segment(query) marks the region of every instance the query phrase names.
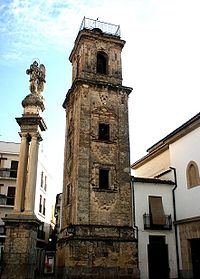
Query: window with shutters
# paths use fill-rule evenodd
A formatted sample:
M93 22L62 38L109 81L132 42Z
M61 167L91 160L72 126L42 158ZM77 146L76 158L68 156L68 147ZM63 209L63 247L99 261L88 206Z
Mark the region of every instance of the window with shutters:
M187 186L188 188L192 188L200 185L200 181L199 170L197 165L194 161L190 161L187 167L186 172L187 182Z

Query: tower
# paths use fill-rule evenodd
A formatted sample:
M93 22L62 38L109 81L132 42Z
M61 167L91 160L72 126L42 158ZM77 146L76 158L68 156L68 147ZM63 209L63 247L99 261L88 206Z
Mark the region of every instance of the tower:
M58 242L57 256L58 270L63 278L76 278L81 275L81 278L90 278L90 275L99 278L122 278L119 276L126 276L126 278L138 278L136 240L133 225L131 199L129 151L128 108L128 96L133 89L122 85L121 51L125 43L120 37L120 26L84 18L69 59L72 64L72 85L67 94L63 105L66 111L66 130L64 164L64 176L62 210L62 225L60 238Z
M36 181L39 142L42 141L41 132L46 130L46 125L40 113L44 110L44 106L42 92L44 88L45 76L45 68L43 64L39 65L35 60L26 73L30 75L30 94L27 95L22 102L24 110L22 117L16 119L16 120L20 127L20 135L21 139L18 170L17 174L16 191L14 213L6 216L3 220L5 222L6 232L6 236L4 254L3 272L2 277L4 279L15 279L34 278L34 270L36 266L36 247L38 227L42 222L37 219L34 210L35 201Z

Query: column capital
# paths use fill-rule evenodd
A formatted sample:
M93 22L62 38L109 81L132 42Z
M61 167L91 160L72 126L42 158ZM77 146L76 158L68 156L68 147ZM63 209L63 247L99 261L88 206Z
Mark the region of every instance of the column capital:
M43 140L39 132L37 131L38 132L33 132L29 133L29 137L30 136L32 140L37 140L39 142Z
M28 132L19 132L20 137L23 138L28 138Z

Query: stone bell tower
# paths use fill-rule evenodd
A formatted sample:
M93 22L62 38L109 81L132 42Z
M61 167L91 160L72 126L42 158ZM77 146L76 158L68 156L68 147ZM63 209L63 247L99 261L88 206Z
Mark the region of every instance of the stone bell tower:
M122 79L121 52L125 42L120 37L120 26L84 18L69 59L72 64L72 85L67 94L63 105L66 111L66 130L64 164L64 175L62 217L62 227L57 249L57 259L59 278L139 278L137 263L137 248L133 221L131 200L129 149L128 106L128 96L133 88L122 86Z
M42 92L44 88L45 76L45 68L43 64L39 65L35 60L27 71L30 76L30 94L26 96L22 103L24 110L22 117L16 119L16 120L20 127L20 133L21 141L17 177L15 203L13 214L8 215L2 220L5 222L6 232L6 237L4 253L3 272L2 278L7 279L15 279L34 278L34 271L36 263L36 254L37 232L38 227L41 223L36 217L34 211L35 202L36 180L39 142L42 140L41 131L46 131L46 126L40 112L44 111L44 106Z

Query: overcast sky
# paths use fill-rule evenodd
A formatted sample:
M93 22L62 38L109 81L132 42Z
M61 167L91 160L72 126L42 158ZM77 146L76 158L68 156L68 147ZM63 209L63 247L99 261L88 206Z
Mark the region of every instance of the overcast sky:
M117 24L121 26L121 38L127 41L122 53L123 73L123 85L133 87L129 100L131 163L143 156L148 148L199 112L200 100L199 94L200 86L200 0L195 0L74 0L0 0L0 78L1 102L0 117L1 121L0 130L0 140L20 142L19 129L14 117L20 117L23 112L21 101L29 92L29 78L26 74L26 70L36 57L41 63L45 64L47 71L45 92L44 92L46 111L42 114L49 129L43 135L43 146L49 157L49 167L54 169L58 183L57 187L61 188L65 122L65 114L62 104L66 94L71 85L71 65L68 59L81 23L84 16L94 19L98 17L100 21Z

